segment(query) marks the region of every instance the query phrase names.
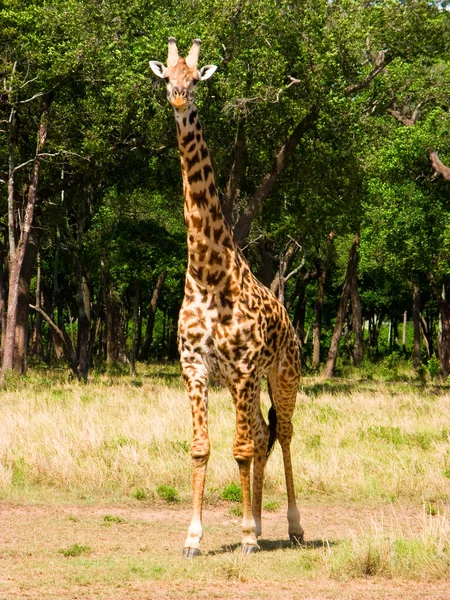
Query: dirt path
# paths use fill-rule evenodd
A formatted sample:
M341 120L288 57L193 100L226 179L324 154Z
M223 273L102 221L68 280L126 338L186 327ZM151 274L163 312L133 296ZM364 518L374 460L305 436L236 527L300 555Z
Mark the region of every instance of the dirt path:
M291 572L283 581L275 566L283 559L286 533L285 518L280 512L264 514L262 551L250 569L243 565L239 552L233 552L239 539L239 519L230 515L228 505L205 510L205 534L202 558L195 561L183 561L180 556L190 512L187 507L161 508L130 507L30 506L14 506L3 504L0 508L0 600L26 599L53 600L158 600L163 599L184 600L200 598L246 599L299 598L306 600L395 600L450 600L450 582L406 581L374 578L339 581L322 575L309 577ZM424 515L420 508L386 508L382 510L333 506L306 506L301 513L309 541L318 548L369 531L376 523L385 527L401 527L402 531L412 533L422 531Z

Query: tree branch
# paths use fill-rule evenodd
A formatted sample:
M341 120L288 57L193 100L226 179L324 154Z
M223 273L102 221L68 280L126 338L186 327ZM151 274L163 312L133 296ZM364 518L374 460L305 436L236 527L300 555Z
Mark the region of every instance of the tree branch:
M417 117L417 113L410 118L402 114L399 110L389 109L386 111L398 121L404 125L407 126L413 126Z
M45 95L48 92L41 92L37 93L31 97L25 100L18 101L17 104L25 104L34 100Z
M244 174L245 161L246 139L245 131L242 120L239 120L238 124L236 137L234 147L234 160L231 169L222 201L222 210L225 217L230 226L234 226L233 215L239 195L242 178Z
M285 286L288 280L301 270L305 262L304 256L299 266L292 271L288 273L291 266L298 251L302 249L302 246L294 239L290 238L285 251L280 257L280 262L278 271L270 286L271 291L277 296L280 302L284 303Z
M62 330L58 327L47 313L41 308L35 305L29 304L29 308L39 313L45 320L53 330L59 338L63 345L66 351L67 357L74 373L78 376L78 372L76 354L75 350L71 341L69 337L66 332Z
M29 164L33 163L38 159L45 157L54 157L64 155L74 156L80 158L89 162L91 160L76 153L64 150L61 150L55 153L39 153L33 158L21 164L14 167L14 172L29 165Z
M251 225L262 204L270 194L279 176L284 169L289 159L298 145L304 134L312 128L318 118L320 109L316 103L309 112L297 125L288 137L276 156L271 168L255 191L234 227L234 236L238 245L242 246L250 230ZM387 55L387 50L381 50L377 55L370 50L368 39L366 45L371 61L375 65L371 72L360 82L348 86L344 91L344 96L348 96L368 87L375 77L385 70L386 66L394 59ZM262 99L260 98L250 98L248 99L237 99L236 103L242 102L249 103ZM297 79L290 77L290 82L285 89L301 82ZM276 99L277 103L282 90L278 90Z
M319 113L319 108L316 104L305 117L301 120L287 139L277 154L270 170L265 176L249 201L248 205L240 216L238 221L234 229L234 234L237 244L241 246L249 233L252 221L258 212L264 200L268 197L285 166L298 145L304 134L312 128L318 117Z
M344 96L349 96L363 89L367 88L373 79L378 75L385 70L386 66L393 60L394 57L386 56L386 50L382 50L376 55L370 51L370 48L368 48L369 53L374 61L375 65L371 72L360 82L351 85L347 87L344 91Z
M28 85L36 80L37 80L37 76L29 80L27 80L18 88L19 90L22 89Z
M302 269L305 264L305 260L306 261L305 257L302 257L301 263L287 275L284 279L285 283L294 276Z
M439 158L437 152L434 151L429 153L429 155L433 168L435 172L432 178L436 178L442 176L445 181L450 182L450 168L445 165Z

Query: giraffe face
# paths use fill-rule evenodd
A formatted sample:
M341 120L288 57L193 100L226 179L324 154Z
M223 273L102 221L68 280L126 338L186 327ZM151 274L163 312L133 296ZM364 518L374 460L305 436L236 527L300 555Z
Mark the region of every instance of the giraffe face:
M194 40L192 47L186 59L179 57L175 39L169 37L169 44L168 63L167 68L163 63L155 61L150 61L150 67L155 75L165 80L167 87L167 97L171 105L178 111L182 112L191 106L194 101L195 95L195 87L200 80L205 80L211 77L217 68L215 65L208 65L198 70L197 66L200 44L200 40Z

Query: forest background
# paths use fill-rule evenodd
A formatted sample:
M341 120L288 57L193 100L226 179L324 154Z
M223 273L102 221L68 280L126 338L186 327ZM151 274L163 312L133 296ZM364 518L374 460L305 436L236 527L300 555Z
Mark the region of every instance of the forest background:
M180 169L173 116L165 97L164 86L149 73L148 60L166 60L167 38L175 35L182 55L196 36L202 39L201 64L218 64L216 76L197 90L197 99L224 211L256 275L286 304L302 344L304 366L331 378L346 362L367 370L382 358L392 364L404 355L418 372L446 378L450 373L450 20L447 3L416 0L357 1L181 0L175 2L99 0L5 0L0 11L0 141L0 316L3 377L12 370L25 374L28 364L65 360L80 379L86 380L91 369L135 367L137 361L176 359L177 317L183 294L186 254Z

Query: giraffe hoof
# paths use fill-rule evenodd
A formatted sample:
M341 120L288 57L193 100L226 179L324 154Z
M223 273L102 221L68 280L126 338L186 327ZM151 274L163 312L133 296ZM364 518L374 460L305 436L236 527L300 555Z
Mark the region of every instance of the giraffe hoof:
M184 548L183 549L182 556L185 558L189 559L193 559L201 554L199 548L194 548L186 547Z
M243 544L242 547L242 554L248 555L256 553L260 550L260 547L257 545L247 544Z
M304 536L303 531L302 533L296 534L290 534L290 540L292 545L295 546L299 546L304 544Z

